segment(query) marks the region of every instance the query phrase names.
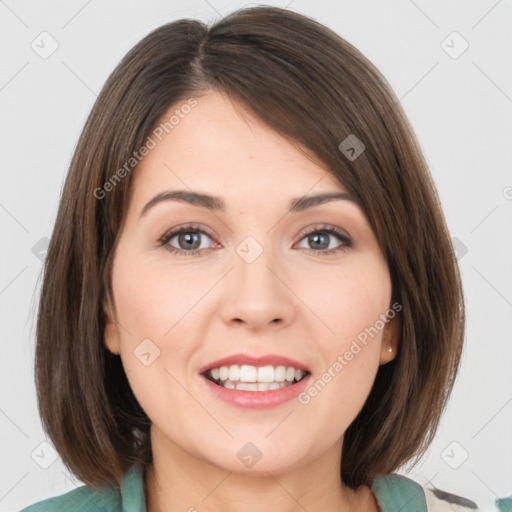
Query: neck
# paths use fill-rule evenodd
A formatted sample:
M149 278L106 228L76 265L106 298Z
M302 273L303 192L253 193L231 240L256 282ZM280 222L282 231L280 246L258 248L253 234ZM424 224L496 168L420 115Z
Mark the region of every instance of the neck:
M153 463L147 470L144 476L144 482L147 512L216 512L220 510L227 512L268 512L269 508L283 512L315 511L330 512L347 512L356 510L363 512L379 512L377 501L369 488L364 486L354 490L342 484L340 474L341 441L318 459L301 466L297 466L286 472L276 473L268 471L258 475L228 471L196 457L169 442L165 443L165 450L153 449Z

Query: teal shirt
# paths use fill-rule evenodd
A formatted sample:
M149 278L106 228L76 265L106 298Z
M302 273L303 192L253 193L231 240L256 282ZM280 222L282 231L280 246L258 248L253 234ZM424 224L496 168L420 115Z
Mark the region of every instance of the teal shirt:
M25 508L20 512L63 512L67 511L78 512L146 512L142 470L140 466L133 466L125 475L120 485L97 490L84 486L77 488L59 496L43 500ZM372 486L372 490L377 499L382 512L427 512L425 496L423 489L419 484L408 478L401 475L392 474L377 477Z

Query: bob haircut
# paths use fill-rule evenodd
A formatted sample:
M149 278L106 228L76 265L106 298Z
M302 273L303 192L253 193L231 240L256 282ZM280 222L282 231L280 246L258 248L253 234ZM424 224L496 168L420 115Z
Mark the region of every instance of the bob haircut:
M398 100L385 78L359 51L333 31L307 16L276 7L259 6L239 9L209 26L195 19L181 19L154 29L128 52L108 78L89 115L74 152L64 185L44 268L36 331L35 376L39 411L43 426L68 469L86 484L95 488L116 484L135 462L145 467L153 461L149 433L151 422L131 391L120 358L109 352L104 343L106 320L103 304L113 304L110 275L113 255L129 201L133 172L119 172L146 143L165 113L178 102L214 90L226 93L333 175L356 198L369 221L388 265L392 284L392 301L400 303L398 353L390 363L380 366L367 401L345 433L340 474L343 483L352 488L371 484L376 475L392 473L416 456L415 465L433 439L457 375L463 344L465 324L464 296L457 261L436 189L416 137ZM364 143L365 149L356 159L350 159L338 147L351 133Z

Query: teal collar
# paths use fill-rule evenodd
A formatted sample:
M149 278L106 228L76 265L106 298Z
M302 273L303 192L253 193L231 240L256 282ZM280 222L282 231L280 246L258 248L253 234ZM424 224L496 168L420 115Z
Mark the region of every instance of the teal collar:
M404 476L396 474L389 474L387 475L382 475L374 479L372 490L377 499L382 512L394 512L398 511L405 512L427 512L427 505L424 491L420 484Z
M143 475L143 467L134 464L125 475L120 485L121 501L121 508L122 512L146 512Z

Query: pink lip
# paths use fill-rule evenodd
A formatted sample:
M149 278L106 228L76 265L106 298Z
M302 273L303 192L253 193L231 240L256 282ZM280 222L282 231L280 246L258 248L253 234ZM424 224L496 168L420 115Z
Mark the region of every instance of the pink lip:
M291 367L311 373L308 367L297 361L286 357L275 354L271 354L259 357L255 357L243 354L235 354L207 364L199 370L200 375L209 370L223 366L240 365L250 365L258 367L265 366L280 366Z
M228 389L218 385L211 381L203 375L200 377L208 389L212 392L214 396L231 405L242 408L261 409L276 406L294 398L299 394L304 391L309 384L312 376L308 374L300 381L292 385L275 390L263 391L244 391L233 389Z

